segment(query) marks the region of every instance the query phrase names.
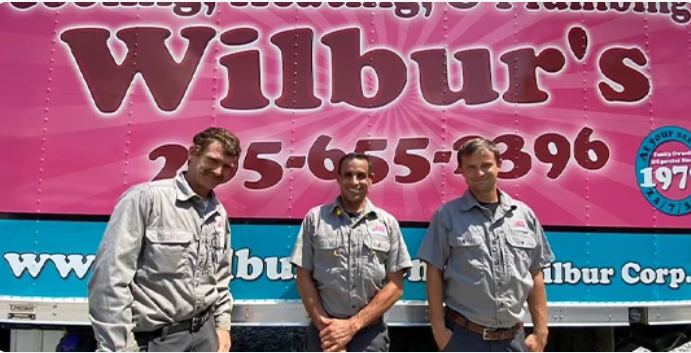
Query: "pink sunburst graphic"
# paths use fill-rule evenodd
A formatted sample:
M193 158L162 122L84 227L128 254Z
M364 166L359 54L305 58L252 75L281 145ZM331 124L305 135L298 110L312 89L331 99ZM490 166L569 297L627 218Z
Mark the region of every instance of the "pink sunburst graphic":
M691 92L691 52L677 49L688 47L690 33L667 17L636 14L528 11L521 4L504 10L483 3L467 11L436 2L427 18L423 9L413 18L396 17L394 9L279 6L237 8L219 2L211 16L179 17L169 8L150 7L108 8L99 6L83 9L68 4L56 11L41 5L22 12L7 4L0 5L0 39L7 49L0 53L0 109L0 146L6 153L0 164L0 186L5 195L0 202L0 212L109 214L119 195L133 184L150 180L163 168L164 159L149 160L150 151L167 144L188 146L194 133L210 125L221 125L239 134L245 153L263 143L280 143L279 153L244 154L236 177L217 191L232 217L301 219L309 208L334 199L339 190L328 174L335 168L332 158L354 150L358 143L383 162L376 171L382 180L371 187L371 200L403 221L429 221L434 208L462 194L466 186L457 168L454 144L465 137L477 135L497 140L506 157L500 187L511 195L531 206L544 224L637 227L688 227L688 219L656 213L639 192L633 167L642 137L660 125L688 126L686 98ZM117 34L120 29L151 26L171 31L164 44L177 64L181 63L191 43L180 32L189 27L211 27L217 34L208 42L177 110L163 113L156 105L149 83L139 74L132 80L116 113L100 113L68 44L60 37L65 31L83 28L107 28L111 61L120 66L129 50ZM621 70L650 84L642 99L634 102L612 102L603 97L603 86L621 92L623 83L603 72L614 48L641 51L646 61L642 66L629 59ZM281 46L271 41L278 34L308 29L312 37L294 44L310 45L311 56L284 57ZM222 103L233 90L244 93L257 87L269 104L255 109L230 109ZM275 100L305 94L308 82L320 104L303 110L278 106ZM244 44L224 44L220 40L223 33L238 28L255 29L259 37ZM533 79L537 89L546 92L547 100L530 104L515 101L516 95L525 95ZM528 49L543 59L521 62L538 66L519 70L512 58ZM246 74L258 69L260 82L231 75ZM286 161L304 159L304 163L286 165ZM434 58L432 66L419 58ZM308 76L296 71L310 67ZM174 65L169 75L181 74ZM569 31L584 38L568 38ZM349 30L359 36L341 35ZM329 41L340 34L341 42Z

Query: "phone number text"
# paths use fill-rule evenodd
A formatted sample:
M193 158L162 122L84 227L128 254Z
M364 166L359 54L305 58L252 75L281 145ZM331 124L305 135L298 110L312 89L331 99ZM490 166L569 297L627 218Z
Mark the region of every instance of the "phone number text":
M593 130L586 127L570 139L562 134L550 132L539 135L532 143L532 154L525 150L527 142L524 137L516 134L504 134L492 139L500 147L505 146L501 155L502 161L512 161L511 170L500 171L498 177L502 179L516 179L525 176L531 171L534 160L549 166L546 176L551 179L557 179L563 174L569 164L574 162L585 170L597 170L603 168L609 160L610 152L607 143L592 138ZM390 147L390 141L384 138L364 139L357 140L352 152L366 153L371 160L374 176L373 183L378 183L392 177L397 183L406 184L418 183L428 177L431 172L433 164L448 164L453 162L456 167L453 174L461 174L456 162L456 152L464 142L478 136L468 135L457 139L453 144L453 151L442 150L429 152L430 137L414 137L400 138L395 144L395 152L392 162L374 154L385 152ZM282 163L270 157L281 153L285 144L279 141L267 142L251 142L246 149L241 165L243 169L255 172L260 176L254 180L245 180L243 185L248 189L255 190L267 189L277 185L283 178L286 170L307 168L314 177L323 180L334 180L337 176L337 163L347 152L338 148L330 147L333 137L326 135L319 135L305 154L291 155ZM149 160L165 159L165 164L153 180L171 177L186 163L188 151L186 147L178 144L164 144L149 153ZM391 175L391 164L408 168L408 173Z

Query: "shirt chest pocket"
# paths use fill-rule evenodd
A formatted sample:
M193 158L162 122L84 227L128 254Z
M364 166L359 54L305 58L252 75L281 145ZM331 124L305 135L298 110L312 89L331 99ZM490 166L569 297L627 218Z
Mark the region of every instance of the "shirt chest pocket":
M484 238L481 230L472 228L464 231L454 232L452 231L449 235L448 241L451 251L451 253L447 261L447 265L453 276L462 276L470 283L480 283L484 280L485 274L485 269L489 266L486 262L487 253L486 246L484 246Z
M169 230L147 230L145 234L145 243L141 259L142 263L142 267L148 268L152 273L161 274L175 274L182 275L186 273L188 268L190 248L194 238L194 234L190 232Z
M449 234L449 244L451 248L460 251L469 251L474 249L472 248L478 248L482 245L483 241L483 235L479 231L475 230L468 230L464 232L453 232Z
M387 233L370 233L364 237L363 241L364 249L362 256L364 260L363 267L363 277L376 281L381 281L385 279L386 275L386 263L388 255L391 249L391 241Z
M343 256L341 253L341 243L339 237L330 237L318 235L313 238L314 252L314 276L318 279L325 279L329 276L337 275L342 271L341 258Z
M510 229L506 236L507 254L508 265L521 276L525 276L528 274L532 261L533 253L537 245L537 243L532 233L524 229Z

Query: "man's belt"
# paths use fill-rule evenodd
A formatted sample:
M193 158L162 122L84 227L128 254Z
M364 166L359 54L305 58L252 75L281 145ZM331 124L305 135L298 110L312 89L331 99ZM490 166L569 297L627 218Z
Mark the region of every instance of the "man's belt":
M489 328L472 322L460 314L448 308L445 315L456 324L473 332L480 334L484 340L489 341L507 340L512 339L516 336L523 327L523 322L520 322L512 327L504 329Z
M135 336L138 338L152 339L153 338L160 337L165 341L166 336L183 331L198 332L203 326L209 318L211 314L210 310L207 311L193 318L161 327L153 331L145 332L135 332Z

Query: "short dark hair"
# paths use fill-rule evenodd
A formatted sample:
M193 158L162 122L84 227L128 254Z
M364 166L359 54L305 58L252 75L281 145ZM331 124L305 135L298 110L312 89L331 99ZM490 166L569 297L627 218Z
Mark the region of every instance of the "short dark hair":
M474 154L480 150L486 150L494 154L495 161L499 163L501 159L500 157L501 155L495 143L485 138L480 137L476 137L469 140L462 144L458 151L457 160L459 167L462 166L462 156L470 156Z
M342 164L347 161L355 159L362 160L366 161L368 165L367 173L369 176L372 172L372 165L371 161L367 155L361 153L357 153L353 152L347 154L340 158L337 168L337 172L339 176L341 173L342 168Z
M198 152L204 151L209 145L215 141L221 144L224 154L228 156L236 157L241 154L241 148L239 138L228 130L220 127L210 127L196 134L193 138L193 143L196 147Z

